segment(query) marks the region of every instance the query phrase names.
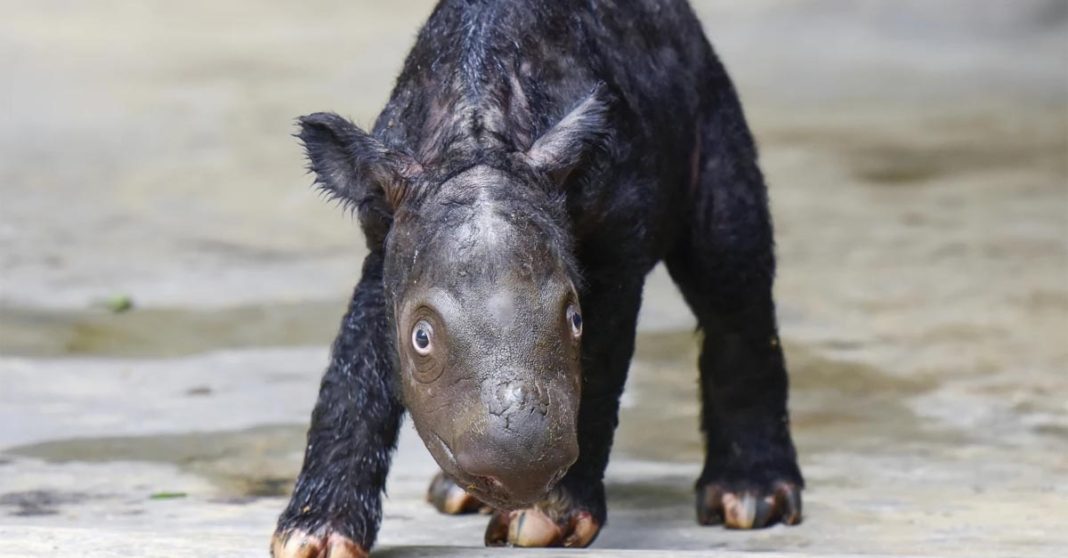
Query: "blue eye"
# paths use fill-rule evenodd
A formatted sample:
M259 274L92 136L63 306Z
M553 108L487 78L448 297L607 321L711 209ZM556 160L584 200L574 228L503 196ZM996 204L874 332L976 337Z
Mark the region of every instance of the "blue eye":
M582 330L583 320L575 305L569 305L567 312L567 317L571 328L572 334L576 337L581 336Z
M414 327L412 333L412 343L414 348L417 353L424 356L430 353L432 349L432 340L433 330L429 323L424 320L420 320Z

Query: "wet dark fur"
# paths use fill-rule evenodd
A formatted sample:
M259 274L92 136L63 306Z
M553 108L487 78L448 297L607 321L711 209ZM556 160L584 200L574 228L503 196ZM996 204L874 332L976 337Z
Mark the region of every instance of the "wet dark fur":
M386 167L402 175L412 159L427 171L403 196L412 211L446 179L479 163L505 169L546 193L558 208L543 211L557 252L573 261L585 318L582 401L579 418L580 458L560 483L603 524L605 517L603 474L608 459L622 389L631 357L644 277L658 261L665 261L704 331L700 366L708 456L698 484L722 482L737 486L765 486L776 479L802 483L788 429L786 372L777 334L771 290L774 273L773 239L763 179L756 161L756 151L731 82L709 46L689 6L684 1L504 0L443 0L424 26L372 134L374 141L348 137L350 149L370 158L406 154ZM370 549L382 515L380 499L403 410L394 380L393 325L382 275L393 211L385 189L355 187L335 193L356 207L371 252L336 341L309 432L304 466L290 503L278 521L280 531L333 529ZM524 168L511 154L523 151L601 84L604 114L594 147L568 165L562 189ZM310 152L325 148L315 138L330 129L315 126L315 115L301 134ZM495 191L496 197L522 211L522 194ZM370 183L358 176L347 176L352 185ZM317 174L347 170L315 168Z

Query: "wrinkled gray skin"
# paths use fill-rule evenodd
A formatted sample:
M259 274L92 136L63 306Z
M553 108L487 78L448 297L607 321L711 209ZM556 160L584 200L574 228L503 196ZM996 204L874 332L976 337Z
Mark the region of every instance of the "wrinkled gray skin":
M566 255L553 253L559 243L548 238L555 233L536 218L552 211L550 196L528 186L507 184L515 178L481 164L464 171L436 187L433 197L400 206L388 238L385 282L394 315L403 397L420 435L440 466L464 488L492 506L513 508L531 504L544 496L578 457L576 419L579 406L581 327L571 315L579 312L577 294L568 269ZM430 342L421 355L413 332L422 327ZM529 209L545 205L545 212Z

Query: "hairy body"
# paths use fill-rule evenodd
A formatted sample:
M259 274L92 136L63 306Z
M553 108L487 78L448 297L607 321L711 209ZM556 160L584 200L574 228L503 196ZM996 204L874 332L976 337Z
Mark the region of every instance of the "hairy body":
M733 86L684 0L443 1L423 27L386 106L369 135L334 114L304 116L301 134L319 185L356 208L371 253L337 339L312 420L304 466L273 542L275 556L358 555L372 547L380 519L380 496L404 408L445 472L431 487L431 500L445 512L472 510L484 503L496 509L486 533L487 544L586 546L606 520L603 479L629 363L645 275L664 260L703 330L700 372L707 459L696 489L698 521L745 528L800 521L801 477L789 431L786 370L778 339L771 291L774 274L773 239L765 188L754 145Z

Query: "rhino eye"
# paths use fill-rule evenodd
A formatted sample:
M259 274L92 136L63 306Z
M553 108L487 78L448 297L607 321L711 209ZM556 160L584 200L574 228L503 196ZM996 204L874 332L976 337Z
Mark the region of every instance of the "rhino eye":
M567 320L571 328L572 335L575 337L579 337L582 333L583 320L576 306L572 304L567 308Z
M412 331L412 335L411 339L414 350L419 354L425 356L430 354L433 348L432 342L433 334L432 326L424 320L417 322Z

